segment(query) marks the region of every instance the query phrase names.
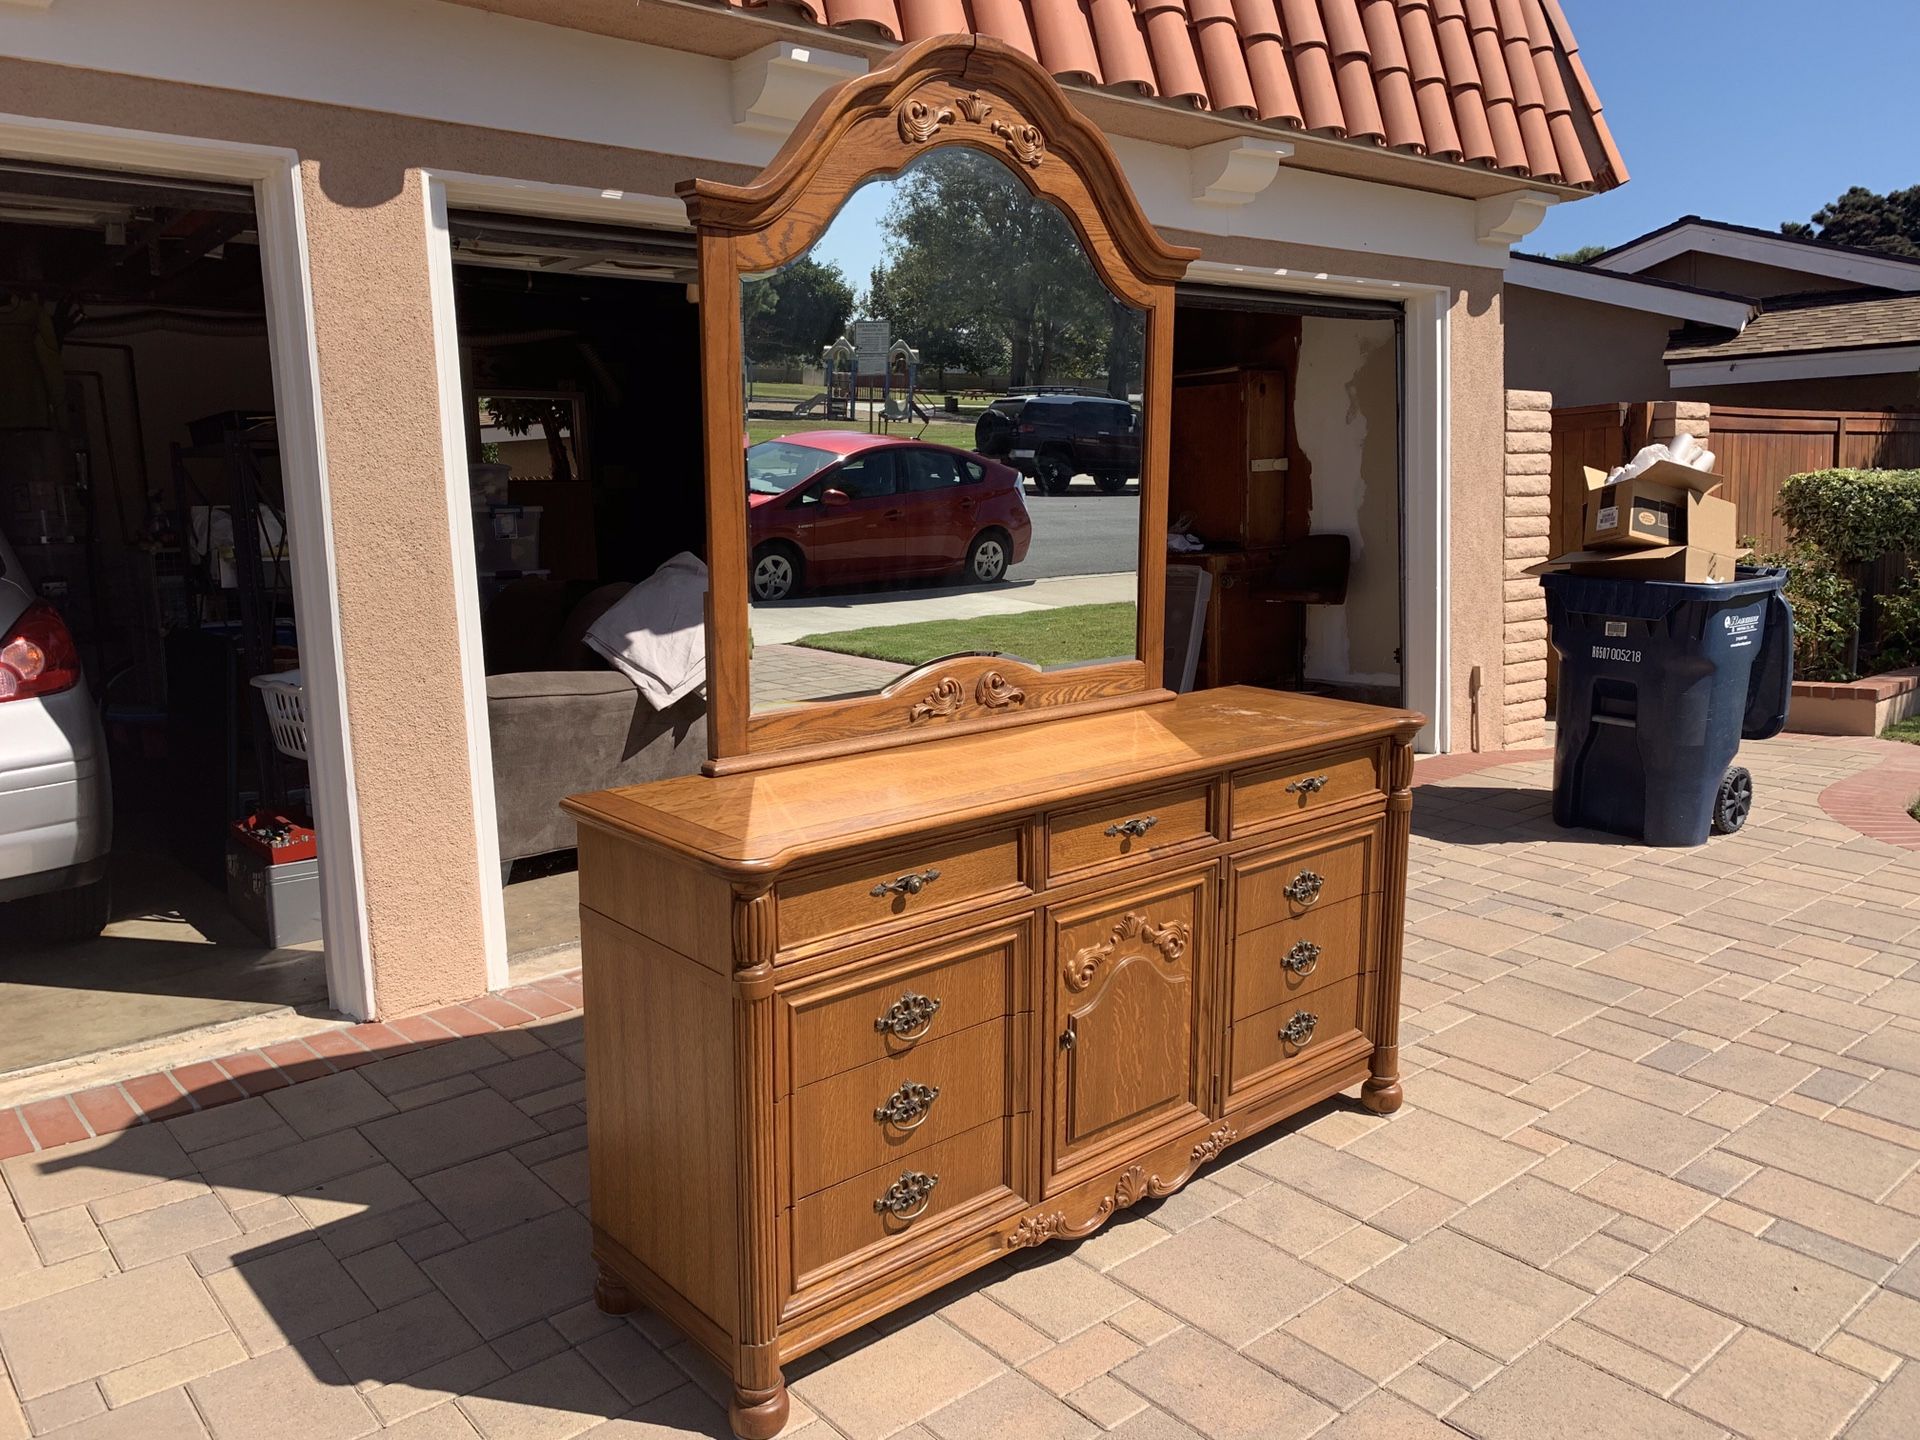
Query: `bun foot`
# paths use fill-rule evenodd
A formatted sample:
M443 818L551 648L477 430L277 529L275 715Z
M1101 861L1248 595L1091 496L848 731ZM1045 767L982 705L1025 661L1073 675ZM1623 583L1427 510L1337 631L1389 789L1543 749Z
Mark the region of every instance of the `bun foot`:
M773 1440L785 1426L789 1417L790 1403L787 1389L783 1381L770 1391L735 1388L728 1414L731 1427L738 1440Z
M594 1299L597 1306L602 1312L612 1315L623 1315L631 1312L635 1307L634 1297L622 1279L603 1263L599 1265L594 1291Z
M1404 1097L1402 1088L1397 1079L1383 1079L1376 1077L1364 1082L1360 1098L1362 1104L1372 1112L1383 1116L1392 1114L1401 1107Z

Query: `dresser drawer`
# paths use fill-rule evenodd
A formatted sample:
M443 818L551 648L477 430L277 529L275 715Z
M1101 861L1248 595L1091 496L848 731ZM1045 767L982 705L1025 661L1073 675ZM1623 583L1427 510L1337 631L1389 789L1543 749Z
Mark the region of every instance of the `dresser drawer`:
M1232 899L1233 931L1238 935L1321 910L1329 910L1343 902L1371 894L1379 888L1380 826L1373 824L1363 829L1349 829L1311 842L1263 851L1233 863Z
M865 1251L898 1242L938 1224L943 1215L995 1190L1010 1190L1011 1160L1007 1121L996 1119L927 1148L906 1162L893 1161L799 1201L791 1211L793 1288L803 1288L826 1267Z
M1094 806L1051 816L1048 825L1048 883L1058 883L1118 861L1142 859L1211 838L1210 786L1201 784L1112 799Z
M1025 921L918 948L882 965L864 965L856 971L779 992L781 1094L892 1057L912 1056L929 1044L1015 1012L1027 950Z
M1365 1016L1366 990L1372 974L1364 972L1305 993L1233 1024L1230 1031L1228 1065L1228 1099L1232 1100L1245 1090L1285 1079L1290 1067L1304 1065L1339 1042L1362 1034Z
M1371 896L1335 902L1329 909L1317 905L1299 919L1281 921L1238 935L1231 944L1232 1019L1243 1019L1371 968L1370 950L1374 934Z
M980 1024L941 1040L925 1042L911 1053L870 1064L798 1090L790 1100L791 1194L801 1198L877 1167L906 1161L945 1139L1006 1115L1009 1109L1011 1021L1004 1019Z
M932 918L965 905L1015 896L1028 889L1022 870L1022 828L1014 827L981 835L917 843L903 842L898 851L785 879L774 888L780 949L787 950L827 938Z
M1343 803L1383 797L1380 751L1372 749L1331 755L1309 765L1296 763L1237 775L1232 780L1232 830L1236 836L1267 825L1276 824Z

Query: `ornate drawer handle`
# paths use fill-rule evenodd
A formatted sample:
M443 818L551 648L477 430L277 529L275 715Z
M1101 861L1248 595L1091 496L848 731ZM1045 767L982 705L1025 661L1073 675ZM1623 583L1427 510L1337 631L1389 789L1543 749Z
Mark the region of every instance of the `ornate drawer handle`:
M1310 870L1304 870L1284 887L1283 894L1290 900L1301 905L1312 905L1319 897L1324 883L1324 877Z
M1298 976L1311 975L1317 967L1317 963L1321 953L1321 947L1316 943L1306 940L1300 940L1293 945L1281 961L1284 968Z
M1324 773L1301 778L1288 784L1285 788L1286 793L1308 795L1317 793L1329 783L1330 777Z
M917 1040L927 1033L942 1004L938 997L928 997L909 990L873 1023L877 1033L890 1033L898 1039Z
M874 1201L875 1212L908 1221L918 1218L929 1207L932 1192L939 1180L939 1175L907 1170L888 1188L884 1195Z
M1133 818L1107 826L1102 834L1108 837L1120 837L1141 838L1158 823L1158 816L1149 815L1144 817Z
M1296 1012L1280 1030L1280 1038L1293 1045L1303 1047L1311 1041L1319 1018L1316 1014L1302 1010Z
M922 872L903 875L890 882L880 882L873 887L869 894L876 898L883 898L891 894L906 896L916 896L928 885L940 878L939 869L930 868Z
M874 1113L874 1121L908 1131L918 1128L928 1117L932 1105L941 1093L940 1087L910 1081L902 1084Z

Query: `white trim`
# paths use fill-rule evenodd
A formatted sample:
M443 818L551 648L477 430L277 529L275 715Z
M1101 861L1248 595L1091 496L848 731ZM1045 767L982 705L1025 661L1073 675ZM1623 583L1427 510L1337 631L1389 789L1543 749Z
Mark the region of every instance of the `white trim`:
M1678 256L1693 253L1716 255L1768 266L1904 292L1920 291L1920 265L1890 258L1883 259L1784 237L1756 235L1688 222L1593 261L1595 268L1636 274Z
M1669 382L1677 388L1891 374L1920 372L1920 344L1788 355L1737 357L1722 360L1668 361Z
M424 171L430 292L441 419L441 435L456 597L459 656L475 830L473 840L481 889L484 962L489 991L509 983L509 963L486 692L475 543L473 534L464 418L465 390L461 369L448 211L464 206L529 215L645 227L687 227L684 204L674 197L610 191L450 171Z
M1739 331L1745 327L1756 308L1749 302L1651 283L1630 275L1548 264L1520 255L1512 255L1507 262L1504 281L1507 285Z
M1188 150L1191 199L1201 203L1237 207L1247 205L1274 182L1280 162L1292 156L1295 148L1289 143L1243 135Z
M288 150L27 117L0 115L0 153L24 159L84 164L114 170L251 183L254 188L280 449L286 484L290 557L294 574L296 620L309 720L309 773L320 851L325 964L332 1007L355 1018L369 1018L374 1004L371 946L366 923L363 862L339 627L330 503L298 155Z
M1414 741L1418 753L1445 753L1451 744L1450 445L1450 291L1445 287L1300 271L1247 266L1201 260L1190 264L1186 278L1193 283L1324 296L1343 295L1401 301L1404 313L1402 437L1404 490L1403 682L1407 705L1431 717Z
M731 88L734 126L738 129L768 133L784 139L821 93L847 79L864 74L869 66L863 58L784 40L770 43L731 62Z
M426 232L446 504L448 511L458 646L474 826L473 847L481 900L482 942L487 990L499 990L508 983L509 967L486 688L476 551L467 452L464 385L460 365L451 240L448 224L448 183L441 176L424 174Z
M1475 203L1475 222L1477 238L1481 244L1504 249L1519 242L1534 231L1544 219L1549 207L1559 202L1559 197L1544 192L1516 191L1483 198Z

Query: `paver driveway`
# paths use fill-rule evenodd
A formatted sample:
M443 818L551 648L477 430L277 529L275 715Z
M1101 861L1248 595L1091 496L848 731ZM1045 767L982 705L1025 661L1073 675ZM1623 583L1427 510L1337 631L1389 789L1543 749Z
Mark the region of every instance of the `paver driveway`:
M1423 785L1416 800L1406 988L1407 1107L1387 1121L1340 1103L1249 1145L1155 1208L1141 1207L1078 1246L1027 1251L793 1368L794 1432L809 1437L1072 1437L1519 1437L1920 1436L1920 974L1920 854L1861 837L1821 812L1819 791L1882 760L1871 743L1785 740L1748 748L1760 798L1747 831L1694 851L1664 852L1551 830L1539 760ZM710 1370L652 1316L607 1319L589 1304L578 1017L561 1017L386 1058L202 1113L7 1160L0 1240L1 1437L50 1431L74 1440L281 1437L631 1437L726 1433Z

